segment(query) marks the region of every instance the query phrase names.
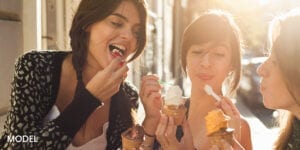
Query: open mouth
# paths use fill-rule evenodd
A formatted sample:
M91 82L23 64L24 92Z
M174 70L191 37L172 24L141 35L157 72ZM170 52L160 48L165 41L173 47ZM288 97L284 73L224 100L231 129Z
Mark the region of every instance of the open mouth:
M111 52L113 57L119 57L117 56L121 57L124 56L125 51L125 47L120 45L116 45L110 44L109 47L110 52Z

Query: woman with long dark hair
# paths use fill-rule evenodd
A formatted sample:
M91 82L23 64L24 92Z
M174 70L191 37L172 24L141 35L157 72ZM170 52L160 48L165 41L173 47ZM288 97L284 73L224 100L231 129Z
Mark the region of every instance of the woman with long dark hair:
M29 52L21 56L18 60L15 67L15 76L12 84L11 105L11 109L8 115L5 126L5 130L0 143L2 148L23 149L114 149L121 147L121 133L136 123L132 112L137 110L138 102L138 95L136 90L129 83L123 80L126 78L128 69L127 64L139 56L142 52L144 48L146 40L146 9L143 0L82 0L75 14L70 31L70 35L72 51L35 51ZM35 136L36 142L18 142L11 140L12 137L23 136Z

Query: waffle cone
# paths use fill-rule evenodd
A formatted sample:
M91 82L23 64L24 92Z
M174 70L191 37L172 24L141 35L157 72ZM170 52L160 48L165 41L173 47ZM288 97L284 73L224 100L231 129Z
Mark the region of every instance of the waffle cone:
M131 138L130 135L132 131L133 128L137 128L135 127L131 128L130 128L122 133L121 135L122 141L122 149L125 150L129 150L138 149L142 143L143 141L144 132L142 128L139 127L138 131L139 130L138 134L140 134L135 138Z
M163 108L162 112L168 116L173 117L174 119L175 126L176 125L181 125L183 120L186 115L187 108L183 105L179 106L171 105L165 105Z
M220 129L220 130L209 135L208 134L208 138L209 138L212 145L217 145L220 150L221 150L225 149L222 146L221 139L223 139L231 145L233 145L233 135L234 129L230 128L224 128Z

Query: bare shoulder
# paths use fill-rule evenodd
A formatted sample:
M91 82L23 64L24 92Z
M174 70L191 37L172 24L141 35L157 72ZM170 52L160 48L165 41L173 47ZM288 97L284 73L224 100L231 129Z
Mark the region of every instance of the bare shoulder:
M248 122L245 118L241 117L241 125L242 131L245 131L246 130L250 132L250 126Z

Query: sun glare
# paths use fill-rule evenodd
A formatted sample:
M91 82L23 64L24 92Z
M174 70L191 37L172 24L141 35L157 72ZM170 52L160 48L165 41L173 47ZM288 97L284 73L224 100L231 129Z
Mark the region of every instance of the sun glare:
M259 0L259 4L262 6L269 4L271 0Z

